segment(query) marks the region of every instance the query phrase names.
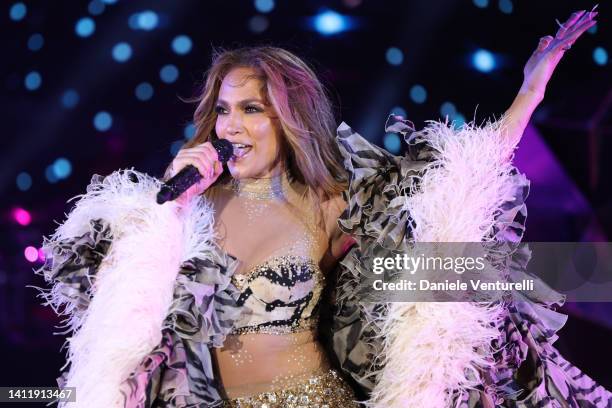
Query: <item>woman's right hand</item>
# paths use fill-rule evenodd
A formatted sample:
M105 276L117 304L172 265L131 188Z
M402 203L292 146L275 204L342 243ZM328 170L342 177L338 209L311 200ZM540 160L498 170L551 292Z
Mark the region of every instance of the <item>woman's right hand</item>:
M209 141L191 148L181 149L172 162L167 173L167 179L171 178L188 165L192 165L197 168L199 172L203 177L200 181L189 188L175 200L180 204L184 205L190 202L191 198L202 193L216 181L223 171L222 163L218 159L218 155L216 150Z

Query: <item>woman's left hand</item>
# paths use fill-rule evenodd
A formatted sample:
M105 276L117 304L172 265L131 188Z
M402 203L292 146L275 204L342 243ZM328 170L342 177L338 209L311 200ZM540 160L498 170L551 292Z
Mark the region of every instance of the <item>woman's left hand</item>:
M561 25L554 38L551 36L542 37L538 46L527 62L523 70L524 76L524 80L520 92L525 93L534 93L543 98L547 83L548 83L557 65L564 54L582 34L596 23L594 19L597 14L595 10L596 6L590 12L584 11L580 11L573 13L567 21Z

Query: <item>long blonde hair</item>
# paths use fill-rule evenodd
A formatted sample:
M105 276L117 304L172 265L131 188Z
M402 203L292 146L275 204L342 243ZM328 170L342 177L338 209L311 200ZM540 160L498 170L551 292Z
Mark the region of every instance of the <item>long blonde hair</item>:
M206 80L198 96L192 100L198 104L194 114L195 136L184 147L192 147L215 138L215 125L217 118L215 108L222 80L228 72L237 67L247 67L253 69L264 84L263 89L266 102L271 104L278 115L287 148L288 167L295 178L306 185L318 209L323 201L338 195L346 188L347 174L342 164L342 157L334 139L336 124L331 104L327 92L311 68L297 56L282 48L266 46L241 48L232 50L215 50L212 64L206 75Z

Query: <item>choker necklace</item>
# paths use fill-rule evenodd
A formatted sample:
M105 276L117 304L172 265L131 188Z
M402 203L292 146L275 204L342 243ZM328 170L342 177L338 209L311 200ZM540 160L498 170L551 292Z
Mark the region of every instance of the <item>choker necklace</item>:
M288 171L285 171L278 175L266 178L258 178L232 179L230 184L231 188L237 196L245 197L258 200L286 199L290 186L293 181L292 177Z

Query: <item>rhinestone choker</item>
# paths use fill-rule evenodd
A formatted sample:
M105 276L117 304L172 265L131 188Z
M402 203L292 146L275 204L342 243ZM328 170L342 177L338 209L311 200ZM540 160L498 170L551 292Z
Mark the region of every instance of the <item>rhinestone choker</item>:
M278 175L267 178L259 178L231 179L230 187L237 195L253 199L262 200L281 199L286 198L293 179L289 172L286 171Z

